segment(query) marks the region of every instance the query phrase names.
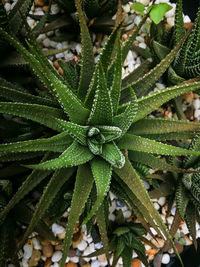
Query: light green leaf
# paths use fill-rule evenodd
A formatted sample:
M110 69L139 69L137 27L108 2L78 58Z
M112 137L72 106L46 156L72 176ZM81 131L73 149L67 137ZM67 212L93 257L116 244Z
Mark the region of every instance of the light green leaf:
M141 3L140 2L136 2L131 5L131 9L132 9L137 12L141 14L142 15L144 15L145 6Z
M87 147L85 146L80 145L78 142L74 141L71 146L64 151L59 157L36 165L26 165L26 167L39 170L50 170L57 169L65 167L70 167L79 165L85 163L93 158L93 155Z
M150 13L150 17L155 24L159 24L160 22L163 18L166 12L172 9L172 6L166 3L160 3L156 5L152 5L154 6L152 7Z
M78 167L78 171L77 173L75 187L72 199L71 208L70 212L66 229L63 252L61 263L61 267L65 267L65 263L70 247L73 234L73 233L76 227L76 224L88 198L93 185L94 180L92 174L92 173L88 164L85 164Z
M100 158L94 158L90 163L92 171L93 176L95 181L97 192L97 198L92 209L84 220L82 224L86 224L91 218L95 213L101 205L107 192L108 192L110 183L112 170L111 165L104 160Z

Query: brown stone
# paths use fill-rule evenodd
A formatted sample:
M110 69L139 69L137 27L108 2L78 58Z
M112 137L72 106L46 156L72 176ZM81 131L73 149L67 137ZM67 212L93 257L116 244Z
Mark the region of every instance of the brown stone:
M48 258L52 256L53 254L53 247L50 243L49 245L43 246L42 249L43 256L47 257Z
M57 251L61 251L63 249L63 245L61 244L57 245L55 247L56 252Z
M59 65L57 60L53 61L53 66L57 69L59 69L60 66Z
M60 66L58 69L58 73L61 75L63 75L63 70ZM65 237L65 233L63 231L64 235ZM61 235L60 233L59 235ZM64 239L64 238L63 237L63 239Z
M91 264L89 263L86 264L81 266L82 267L91 267Z
M72 262L69 262L65 264L65 267L78 267L78 265L77 264Z
M131 266L134 267L141 267L141 261L138 259L133 259Z
M48 5L47 7L46 5L42 7L42 11L46 12L48 8Z
M28 263L30 267L35 266L37 265L39 260L40 260L41 256L41 252L38 250L33 250L32 255L29 261L28 262Z
M35 6L43 7L45 5L45 1L43 0L35 0L34 2Z
M49 240L45 240L39 239L40 242L42 246L46 246L50 244L50 241Z
M51 258L48 258L45 262L44 267L50 267L48 266L52 265L52 261Z

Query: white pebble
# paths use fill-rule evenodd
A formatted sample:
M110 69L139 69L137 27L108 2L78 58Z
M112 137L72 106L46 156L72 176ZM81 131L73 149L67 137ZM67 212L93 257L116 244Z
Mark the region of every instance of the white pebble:
M128 211L123 212L123 215L125 219L130 218L131 214L132 215L131 211L127 210Z
M171 214L174 216L176 211L176 207L173 207L171 210Z
M33 246L35 250L41 250L42 247L41 247L40 243L37 238L33 238L32 241Z
M149 183L146 181L142 181L146 190L148 190L150 187Z
M197 238L200 238L200 229L198 230L197 231Z
M95 243L94 246L95 249L101 249L103 246L101 242L97 242L99 243Z
M34 27L33 26L35 22L34 20L28 17L27 22L30 27Z
M164 197L160 197L158 200L159 205L162 206L165 204L166 200L166 198Z
M58 251L54 252L54 253L51 259L53 263L54 262L59 262L61 260L62 256L62 252L61 251Z
M122 264L123 262L122 261L122 257L120 257L118 261L118 264Z
M150 227L150 229L152 233L152 234L156 236L157 234L156 230L154 228Z
M45 38L42 43L43 43L44 46L47 47L51 46L51 42L49 38Z
M8 12L11 10L11 4L9 3L5 3L4 7L7 13Z
M111 221L115 221L115 217L117 217L113 214L109 214L108 219Z
M85 240L82 240L77 246L77 247L80 251L84 251L86 248L88 244L87 243Z
M133 72L134 68L135 68L133 62L129 62L128 66L129 72Z
M51 14L57 14L60 10L58 5L56 4L52 4L51 7Z
M57 235L63 233L65 231L64 227L59 225L55 223L53 224L52 225L52 233L53 231L54 235Z
M62 49L63 47L61 43L57 43L56 48L57 49Z
M91 262L91 267L100 267L101 265L101 263L97 260L95 260Z
M149 5L150 1L151 0L140 0L139 2L146 6Z
M123 6L123 10L127 13L131 12L130 11L130 5L128 4L124 5Z
M44 12L41 10L37 11L33 14L35 15L39 15L40 16L44 15Z
M184 17L184 23L190 23L191 21L190 17L187 15L185 16Z
M28 267L29 266L27 262L27 259L23 258L22 261L22 267Z
M136 39L138 42L143 43L144 43L145 40L144 39L142 36L137 36Z
M136 64L141 64L141 61L140 57L137 57L136 62Z
M75 256L74 257L70 257L70 261L74 263L78 263L79 261L79 257Z
M194 99L193 101L193 105L195 109L195 110L199 109L200 105L200 100L198 99Z
M165 13L165 16L166 18L173 17L175 13L176 4L170 4L172 7L172 9Z
M16 3L17 2L13 2L11 5L11 9L13 9Z
M139 47L144 48L142 49L146 49L147 46L146 43L139 43Z
M56 54L56 58L58 58L56 59L64 57L64 54L63 53L60 53Z
M134 20L134 22L137 26L140 22L141 20L141 17L140 16L136 16Z
M129 24L125 29L125 31L130 31L135 25L134 21L133 23Z
M168 218L167 216L167 221L169 225L171 225L173 221L173 216L169 216Z
M77 44L75 47L75 49L78 55L79 54L80 54L82 49L81 48L81 44Z
M163 90L165 87L165 85L161 83L156 83L156 87L160 90Z
M174 26L174 21L175 21L174 17L171 17L167 18L167 22L171 28L172 27Z
M26 243L23 247L24 253L24 257L25 259L29 259L31 257L32 253L33 250L31 245L27 244Z
M46 37L46 35L45 34L41 34L37 37L37 41L41 41L45 39Z
M163 254L162 259L162 263L164 264L168 264L170 262L170 258L169 254L165 254L167 253Z
M156 201L154 204L155 209L158 210L160 209L160 207L158 203Z

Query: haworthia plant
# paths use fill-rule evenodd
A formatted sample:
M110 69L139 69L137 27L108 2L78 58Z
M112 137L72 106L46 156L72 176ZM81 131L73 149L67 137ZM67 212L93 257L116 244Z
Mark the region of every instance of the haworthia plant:
M34 122L36 126L41 124L46 134L34 139L9 143L0 144L0 158L23 159L26 155L36 157L35 161L29 161L29 164L22 164L29 169L33 169L32 173L22 185L0 214L2 223L8 212L28 193L38 184L33 178L42 180L52 172L55 171L49 181L37 206L20 246L22 246L26 239L43 217L59 191L71 177L76 177L70 212L66 229L61 267L64 267L74 230L85 205L91 193L97 197L93 206L82 222L87 223L95 213L99 210L110 187L112 175L116 176L128 189L125 195L132 196L135 200L132 206L142 219L145 226L149 225L155 228L158 234L166 238L177 253L176 249L166 227L157 211L154 207L144 186L130 161L134 161L133 153L130 160L126 154L128 150L140 153L141 163L145 161L146 155L150 154L178 156L199 156L200 152L196 150L190 150L161 143L152 139L165 140L156 137L163 134L164 121L155 119L156 126L152 131L151 122L144 118L158 106L184 93L200 88L200 82L186 83L166 89L143 98L137 98L133 88L129 86L130 96L125 104L121 105L122 64L128 52L127 48L133 41L141 25L131 35L125 46L121 45L119 32L120 26L115 28L104 47L95 68L93 62L91 41L79 0L75 0L79 17L82 39L83 58L80 74L73 67L63 68L63 70L72 73L69 82L58 75L40 49L35 40L33 34L28 34L26 41L28 49L0 27L0 35L16 49L24 58L33 72L48 91L46 98L43 103L41 98L24 93L20 93L15 86L10 83L2 87L4 91L8 90L7 94L1 98L0 107L1 113L20 117L25 123ZM184 129L191 133L187 124L171 121L171 133L184 137L183 133ZM97 220L105 247L109 247L106 237L106 227L101 220ZM167 57L159 68L166 69L172 60ZM43 158L40 162L38 157L50 151L53 155L48 159ZM156 68L145 76L144 83L147 76L151 81L155 76ZM154 164L166 168L171 167L166 164L157 163L154 157ZM150 130L149 136L144 131L146 123ZM190 124L195 131L199 128L199 124ZM85 74L89 65L93 71ZM122 255L126 263L126 252ZM69 74L63 76L69 78ZM142 79L139 80L142 85Z

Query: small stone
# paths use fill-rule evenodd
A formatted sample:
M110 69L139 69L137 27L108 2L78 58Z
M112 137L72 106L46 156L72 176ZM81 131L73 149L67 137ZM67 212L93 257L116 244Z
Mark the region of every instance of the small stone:
M9 3L5 3L4 7L7 13L8 12L11 10L11 4Z
M35 6L38 6L43 7L45 4L46 3L42 0L35 0L34 2Z
M132 264L131 262L131 267L141 267L141 261L138 259L133 259Z
M139 47L144 48L142 49L146 49L147 46L146 43L139 43Z
M125 219L126 219L130 218L132 214L131 211L127 210L128 211L123 212L123 215Z
M117 207L124 207L125 206L124 202L120 200L116 200L116 202L115 202Z
M59 225L55 223L53 224L52 225L52 232L55 234L53 235L57 235L62 233L66 230L65 229L64 227Z
M41 250L42 248L38 239L37 238L33 238L32 241L33 246L35 250Z
M150 231L151 230L153 235L156 236L157 234L156 230L154 228L150 227Z
M192 244L192 241L188 238L190 237L186 236L184 238L186 242L185 245L187 246Z
M44 12L41 10L37 11L33 14L35 15L42 16L44 15Z
M26 243L23 247L24 253L24 257L25 259L29 259L32 255L32 253L33 249L31 245L27 244Z
M58 5L56 4L52 4L51 7L51 14L55 14L59 13L60 10Z
M162 259L162 263L164 264L168 264L170 262L170 258L169 254L165 253L167 254L163 254Z
M91 267L91 264L89 263L86 264L81 266L82 267Z
M150 249L146 251L146 254L149 255L155 255L157 253L157 249Z
M101 263L97 260L95 260L91 262L91 267L100 267L101 265Z
M58 72L62 77L64 73L62 68L60 66L58 69ZM65 232L62 233L58 235L59 238L59 236L63 237L59 239L64 239L65 235Z
M65 264L65 267L77 267L79 266L75 263L73 262L69 262Z
M185 15L184 18L184 23L190 23L191 21L190 17L187 15Z
M100 262L102 266L106 266L107 264L107 259L105 254L103 254L97 257L99 262Z
M52 258L51 258L53 262L59 262L61 260L62 256L62 252L60 251L56 251L55 253L54 251Z
M44 267L50 267L51 263L52 265L52 261L49 257L45 262Z
M40 261L41 256L41 252L38 250L33 250L32 255L28 263L30 267L33 266L37 266L39 259Z
M123 8L124 12L129 13L130 11L130 5L128 4L124 5L123 4Z
M200 106L200 100L198 99L194 99L193 101L193 105L196 111L197 110L198 110Z
M74 263L78 263L79 261L79 257L75 256L74 257L70 257L70 261Z
M155 209L158 210L160 209L160 207L158 203L156 201L154 204Z
M50 244L47 245L42 247L42 250L43 256L48 257L46 258L52 257L53 253L53 246Z
M137 26L140 22L141 20L141 17L140 16L136 16L134 20L134 22Z
M174 17L169 17L168 19L167 17L167 22L170 27L173 27L174 25Z
M84 240L82 240L77 246L77 247L80 251L84 251L88 245L86 241Z
M48 47L49 47L51 46L51 42L49 38L45 38L47 39L44 39L42 43L43 43L43 46Z
M109 214L108 219L111 221L115 221L116 216L113 214Z
M174 207L171 209L171 213L174 217L176 212L176 207Z
M167 216L167 221L170 226L172 223L174 218L172 217L174 216L169 216L168 218Z
M57 251L61 251L63 249L63 245L61 244L57 245L53 248Z
M28 267L27 259L23 258L22 259L22 267Z
M150 241L158 248L160 248L164 246L164 240L160 238L156 238L156 239L157 240L153 239Z
M139 2L146 6L149 5L150 1L151 0L140 0Z
M162 206L166 203L166 198L164 197L160 197L158 200L159 205Z

